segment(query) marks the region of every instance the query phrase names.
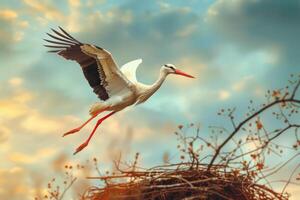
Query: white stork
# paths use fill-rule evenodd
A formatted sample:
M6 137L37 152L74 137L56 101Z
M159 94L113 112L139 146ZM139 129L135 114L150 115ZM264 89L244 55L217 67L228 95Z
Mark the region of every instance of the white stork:
M87 121L80 126L65 133L64 136L78 132L93 119L101 113L105 111L111 111L111 112L98 120L93 130L86 141L77 148L74 154L79 152L86 147L100 124L115 113L131 105L136 105L144 102L160 88L168 74L175 74L185 76L191 78L195 78L181 71L171 64L164 64L161 68L158 80L151 85L146 85L137 81L136 76L137 67L142 63L141 59L132 61L126 64L119 69L110 52L100 47L94 45L81 43L59 26L60 31L52 29L53 33L48 33L46 34L54 40L43 39L51 45L43 45L52 49L48 52L56 53L66 59L76 61L81 66L83 73L89 84L93 88L93 92L97 94L100 100L92 106L89 112L91 116Z

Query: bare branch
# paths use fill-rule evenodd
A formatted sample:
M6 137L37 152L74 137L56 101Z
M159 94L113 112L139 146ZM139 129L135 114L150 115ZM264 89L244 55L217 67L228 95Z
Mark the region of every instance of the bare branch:
M236 133L238 133L242 126L252 119L260 114L269 108L270 108L275 105L282 103L286 103L291 102L295 103L300 104L300 100L293 99L289 98L291 99L284 99L276 100L262 108L241 122L239 124L236 128L223 142L217 149L211 161L210 162L207 170L209 171L210 170L212 165L213 165L215 160L219 154L221 149L227 144Z
M296 93L298 89L300 84L300 80L298 80L298 81L293 91L292 90L292 94L290 98L290 99L294 99Z

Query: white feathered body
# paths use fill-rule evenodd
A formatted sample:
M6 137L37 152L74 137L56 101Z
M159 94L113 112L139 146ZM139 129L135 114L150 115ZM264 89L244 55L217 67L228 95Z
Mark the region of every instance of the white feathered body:
M138 82L136 78L136 73L138 66L142 63L142 59L138 59L127 63L121 67L121 71L126 78L131 82L132 86L130 92L123 91L111 97L107 100L98 102L93 105L90 110L90 114L92 115L100 110L106 109L108 110L119 111L131 105L136 105L144 102L154 94L159 88L163 82L167 74L162 70L160 71L160 75L158 80L152 85L148 85Z

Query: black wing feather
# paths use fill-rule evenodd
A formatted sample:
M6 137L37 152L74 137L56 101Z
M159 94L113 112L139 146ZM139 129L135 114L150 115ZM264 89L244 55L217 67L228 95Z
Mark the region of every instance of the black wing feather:
M95 60L95 58L89 56L82 52L81 47L84 44L80 42L73 37L60 27L59 28L62 32L62 33L56 30L50 29L57 35L53 35L49 33L46 34L56 40L50 40L44 39L45 41L50 43L52 45L43 45L52 49L47 52L56 53L66 59L75 61L81 66L83 73L89 84L93 88L93 92L96 93L101 100L107 100L109 97L108 93L105 87L107 84L105 81L105 74L100 63Z
M79 44L83 44L77 40L69 34L63 29L59 26L59 29L72 40L78 42Z
M49 45L44 45L45 47L54 48L67 48L67 46L63 46Z
M75 40L74 40L71 38L70 38L67 36L53 29L51 29L54 33L63 38L72 43L79 44L83 44L79 42Z
M72 45L77 44L79 43L72 42L59 37L53 35L49 33L45 33L52 38L57 40L58 41L66 42L67 43L71 45L74 44Z
M43 39L44 41L54 44L66 45L70 45L70 43L59 42L45 39Z
M53 53L57 53L62 50L50 50L46 52Z

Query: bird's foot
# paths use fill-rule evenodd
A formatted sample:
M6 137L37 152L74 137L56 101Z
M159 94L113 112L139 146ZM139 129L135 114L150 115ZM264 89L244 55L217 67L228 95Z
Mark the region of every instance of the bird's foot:
M70 134L73 134L81 130L80 128L77 128L73 129L65 133L64 133L62 137L64 137Z
M73 154L74 155L81 151L82 150L87 146L88 146L88 141L85 142L79 146Z

